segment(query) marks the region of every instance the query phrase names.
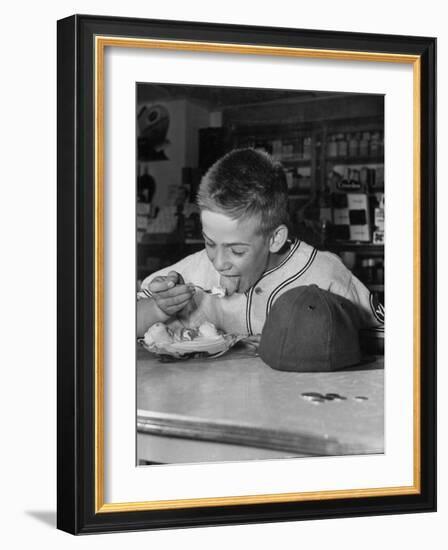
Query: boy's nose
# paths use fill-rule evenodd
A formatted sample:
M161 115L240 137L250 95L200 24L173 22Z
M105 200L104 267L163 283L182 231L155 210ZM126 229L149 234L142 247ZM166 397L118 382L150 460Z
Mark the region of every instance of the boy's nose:
M222 250L217 250L215 255L213 259L213 264L216 270L220 272L228 271L231 267L230 261L229 263L226 253Z

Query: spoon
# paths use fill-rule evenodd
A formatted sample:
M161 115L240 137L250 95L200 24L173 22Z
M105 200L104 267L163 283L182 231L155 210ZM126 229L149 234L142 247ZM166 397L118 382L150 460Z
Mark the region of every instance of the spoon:
M194 286L202 291L207 294L222 298L226 295L226 290L221 287L215 287L211 289L205 289L199 285L194 284Z

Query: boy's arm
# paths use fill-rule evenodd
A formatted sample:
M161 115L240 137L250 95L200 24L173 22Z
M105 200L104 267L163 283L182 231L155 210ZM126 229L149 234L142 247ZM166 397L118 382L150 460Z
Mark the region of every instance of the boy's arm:
M166 322L169 318L169 316L163 313L157 305L153 298L143 298L137 301L137 337L143 337L148 328L158 322Z
M148 290L142 291L149 298L144 298L137 301L137 337L143 336L150 326L158 322L166 322L178 313L183 310L192 299L195 292L194 285L186 285L181 275L175 271L171 271L165 276L158 276L154 278L148 286Z

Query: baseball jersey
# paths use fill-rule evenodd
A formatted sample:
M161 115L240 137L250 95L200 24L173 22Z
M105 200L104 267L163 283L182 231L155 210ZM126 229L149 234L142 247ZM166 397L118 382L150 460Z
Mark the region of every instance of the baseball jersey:
M384 310L381 304L376 303L374 296L345 266L338 256L330 252L320 251L300 240L290 243L289 252L279 265L266 271L254 285L244 293L238 293L221 298L197 291L190 305L177 315L185 326L197 326L205 321L213 322L216 326L226 332L250 335L260 334L267 316L276 300L286 291L299 286L315 284L319 287L346 298L359 306L363 327L378 327L384 323ZM174 271L180 273L186 283L190 282L207 289L218 286L220 277L209 259L204 249L183 259L171 266L152 274L144 280L137 298L147 298L151 296L148 286L153 278Z

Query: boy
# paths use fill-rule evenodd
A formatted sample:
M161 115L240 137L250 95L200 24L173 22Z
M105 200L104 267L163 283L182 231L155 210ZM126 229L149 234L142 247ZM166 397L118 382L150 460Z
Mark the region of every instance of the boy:
M173 265L146 278L143 282L137 305L137 335L142 336L153 323L179 321L185 326L197 326L207 319L225 332L252 335L260 334L267 316L277 298L291 288L312 284L348 299L359 307L363 326L379 326L383 321L383 306L376 307L369 291L343 264L339 257L331 253L319 251L300 240L290 240L288 230L288 196L285 175L280 164L274 162L268 154L254 149L240 149L231 151L215 163L204 176L200 184L197 201L200 208L205 249L189 256ZM226 291L226 296L222 299L202 291L221 285Z

